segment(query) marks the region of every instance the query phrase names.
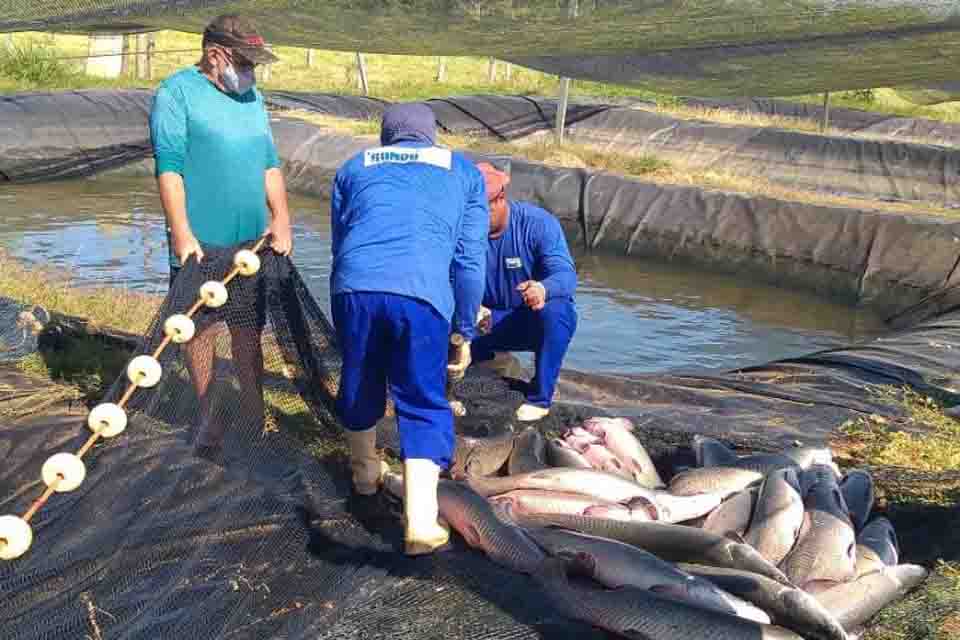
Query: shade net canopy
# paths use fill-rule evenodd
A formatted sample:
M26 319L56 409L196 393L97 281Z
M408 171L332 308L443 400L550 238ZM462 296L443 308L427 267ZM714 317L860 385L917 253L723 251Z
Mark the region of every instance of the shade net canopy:
M218 13L244 13L256 19L266 39L276 44L377 53L428 55L492 55L547 72L585 79L645 86L669 93L704 96L787 95L813 91L901 85L928 86L956 80L951 62L960 52L960 6L948 0L603 0L549 0L377 0L306 3L284 0L208 2L201 0L138 2L127 0L1 0L0 31L42 30L82 32L171 29L198 33Z

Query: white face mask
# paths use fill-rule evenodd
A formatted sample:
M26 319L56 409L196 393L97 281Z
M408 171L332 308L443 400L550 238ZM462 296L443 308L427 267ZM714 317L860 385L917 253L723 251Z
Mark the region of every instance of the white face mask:
M245 94L255 83L255 73L253 69L248 69L238 72L232 64L228 64L224 69L221 77L221 81L225 89L229 92L239 96Z

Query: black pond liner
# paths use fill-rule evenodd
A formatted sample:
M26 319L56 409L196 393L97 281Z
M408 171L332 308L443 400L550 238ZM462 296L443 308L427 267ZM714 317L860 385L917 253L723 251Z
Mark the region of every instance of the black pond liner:
M529 578L499 568L455 538L454 550L428 558L406 559L400 552L400 524L372 529L347 511L349 483L332 406L341 362L331 326L291 262L266 250L259 274L230 283L231 301L216 315L201 314L197 342L215 353L210 403L227 432L223 453L205 459L194 454L198 409L182 346L168 346L161 359L165 376L156 387L136 392L129 405L130 425L122 435L97 445L86 458L88 477L77 491L55 495L32 522L36 539L26 556L0 565L0 636L7 638L267 638L605 638L602 632L562 617ZM534 198L554 209L575 245L689 260L801 286L817 285L901 313L902 326L875 340L715 375L607 376L564 371L555 412L538 427L551 431L591 415L630 415L662 473L667 476L690 461L689 441L695 433L716 435L744 450L771 450L793 441L822 444L845 420L876 414L897 420L902 412L869 392L876 385L905 385L948 405L960 403L960 307L952 295L957 243L954 225L941 220L800 206L654 185L494 158L513 173L512 196ZM47 412L19 420L0 420L0 512L21 514L39 492L39 469L51 453L76 450L88 436L83 415ZM292 187L320 195L336 166L367 143L290 121L277 121L274 130ZM891 506L907 562L956 557L957 510L917 504ZM453 389L470 411L457 430L474 435L502 427L522 400L509 381L476 371ZM201 282L227 274L234 249L209 251L201 269L192 263L182 271L135 352L149 353L162 339L162 321L192 304ZM250 334L261 324L269 420L253 419L243 375ZM389 416L379 426L380 445L394 449L397 436ZM880 468L874 472L907 483L912 472ZM936 606L939 617L960 610L955 598ZM949 471L925 480L935 484L960 483ZM104 398L115 401L127 382L121 377ZM10 364L0 371L0 380L21 380ZM234 341L223 320L241 337Z

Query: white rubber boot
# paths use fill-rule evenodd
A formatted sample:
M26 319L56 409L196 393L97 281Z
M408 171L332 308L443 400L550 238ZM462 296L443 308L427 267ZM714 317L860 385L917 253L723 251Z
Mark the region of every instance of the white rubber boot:
M537 421L542 419L549 415L549 409L525 403L517 409L516 416L517 420L521 422L528 422Z
M388 465L378 457L376 450L376 427L367 430L359 431L345 430L346 437L350 451L350 463L354 488L358 494L370 496L376 493L382 481L384 475L389 469Z
M430 553L449 542L449 529L438 522L438 506L437 491L440 468L429 459L407 459L404 463L404 477L405 551L406 555L418 555Z

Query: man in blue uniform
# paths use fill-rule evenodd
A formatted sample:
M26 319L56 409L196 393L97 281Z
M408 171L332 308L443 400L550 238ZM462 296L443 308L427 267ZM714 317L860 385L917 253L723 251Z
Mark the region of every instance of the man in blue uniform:
M510 177L486 162L478 165L484 176L490 211L490 222L486 266L486 282L483 306L489 312L480 323L481 331L488 332L472 341L472 360L477 363L491 360L500 352L522 351L535 353L535 374L528 386L525 403L516 411L518 421L536 421L548 415L562 362L577 327L577 316L574 298L577 281L576 271L560 223L551 213L529 203L509 201L505 192Z
M332 239L331 310L343 358L336 409L347 433L355 494L375 496L387 467L377 457L375 425L384 416L387 384L394 400L404 468L405 551L411 555L428 553L448 542L449 533L438 521L437 489L439 473L450 465L454 446L453 415L445 394L448 374L458 378L469 363L469 346L483 293L483 266L489 217L483 177L474 164L461 155L435 146L436 126L433 111L423 103L391 106L383 115L380 148L366 150L346 162L336 173L332 193ZM466 339L458 363L448 370L448 344L451 326Z
M254 87L254 66L276 62L251 21L237 15L223 15L212 20L202 36L203 55L198 64L172 74L158 87L150 115L150 128L160 197L167 221L171 285L188 260L203 261L205 248L230 247L272 233L272 248L285 256L291 251L291 232L285 185L262 95ZM264 322L263 309L259 307L256 326L238 321L240 315L222 308L216 312L202 311L205 327L185 347L186 359L200 404L198 454L211 458L222 444L226 424L212 414L208 392L213 376L215 334L220 332L218 319L225 319L231 334L231 349L242 388L241 398L247 418L263 420L262 371L263 367L260 334ZM230 310L239 305L256 305L247 282L238 284L231 295Z

